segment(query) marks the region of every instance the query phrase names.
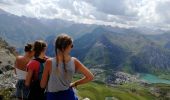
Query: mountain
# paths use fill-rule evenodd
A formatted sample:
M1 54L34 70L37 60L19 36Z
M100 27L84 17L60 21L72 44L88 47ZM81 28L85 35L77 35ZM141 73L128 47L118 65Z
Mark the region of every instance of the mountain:
M165 46L165 48L170 50L170 41L169 41L165 44L164 48Z
M77 23L70 21L66 21L58 19L42 19L30 18L23 16L17 16L4 11L0 9L0 34L2 38L6 40L9 44L13 45L21 51L20 48L23 48L24 44L28 42L32 42L38 39L44 39L48 44L47 54L50 56L55 56L54 49L54 41L56 36L60 33L66 33L74 38L74 46L73 50L71 54L79 59L85 64L90 67L96 67L96 68L100 67L106 69L122 70L128 72L153 72L161 70L169 71L169 49L170 45L169 40L170 36L169 32L165 32L161 30L154 30L146 28L133 28L125 29L125 28L97 25L92 25ZM157 33L154 35L152 34Z
M34 40L39 38L39 39L44 37L44 36L48 35L48 32L49 34L48 28L47 28L43 25L36 19L32 18L28 18L23 16L21 17L6 13L2 14L0 14L0 33L1 37L8 41L11 44L17 47L21 47L21 46L25 45L26 42Z
M0 10L0 34L2 38L3 38L12 45L16 47L17 48L22 48L27 42L31 42L38 39L43 39L43 40L47 38L48 37L46 36L53 35L60 33L67 33L76 38L82 36L84 33L92 31L96 26L95 25L81 24L75 23L70 21L66 21L58 19L41 19L31 18L23 16L17 16L4 11L1 8Z
M168 71L170 71L170 50L168 50L164 48L160 48L159 46L153 45L146 45L148 46L144 46L139 53L131 58L132 62L132 65L131 65L133 69L139 72L157 72L161 70Z
M104 69L121 70L127 72L133 73L140 72L155 73L163 71L164 72L170 71L170 57L169 42L168 38L170 34L162 34L152 35L133 33L133 31L130 31L125 29L124 31L112 30L110 28L103 26L99 26L92 31L88 33L87 33L79 38L75 39L74 43L74 47L71 53L71 54L79 59L87 66L93 68L100 68ZM48 46L49 48L47 49L48 55L53 56L55 55L54 50L54 36L50 36L46 39L48 42Z
M8 13L5 11L1 9L0 10L0 15L5 15L3 14L10 15L10 13Z
M70 21L66 21L58 19L40 19L41 23L43 24L51 30L52 30L54 34L52 35L56 35L58 33L66 33L70 35L75 38L79 38L80 37L86 33L90 32L99 25L94 25L77 23Z
M92 33L88 34L87 34L76 40L75 39L74 45L75 45L73 49L72 55L75 56L85 63L86 65L90 67L101 66L107 68L105 67L109 66L113 68L118 67L125 62L127 55L129 55L129 53L125 51L127 50L123 48L119 45L112 43L110 35L113 35L110 33L111 32L100 27L92 31Z

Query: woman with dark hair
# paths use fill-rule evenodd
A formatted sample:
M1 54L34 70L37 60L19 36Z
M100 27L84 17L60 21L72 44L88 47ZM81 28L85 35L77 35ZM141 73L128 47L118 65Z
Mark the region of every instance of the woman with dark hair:
M48 59L46 63L41 82L41 88L46 88L46 94L47 100L78 100L78 99L73 91L73 87L77 87L79 85L84 84L92 80L94 76L93 75L90 71L90 70L85 67L77 58L73 57L70 56L70 52L73 47L73 42L70 36L69 36L65 34L62 34L58 36L55 42L55 47L56 57L51 59ZM79 72L83 74L84 76L85 77L81 79L74 82L72 82L73 74L74 76L75 72Z
M28 73L27 73L25 85L30 88L30 93L28 99L29 100L42 100L46 99L44 97L44 90L40 88L40 82L41 78L44 68L44 64L47 58L45 54L46 49L47 45L44 41L38 40L40 41L35 41L33 49L34 53L35 51L34 55L35 59L32 60L28 63L27 68Z
M26 100L27 98L29 93L29 89L27 88L26 87L24 83L25 83L26 75L27 74L26 70L26 66L31 59L34 55L33 49L33 45L31 44L27 44L25 47L24 52L25 50L25 52L24 56L18 56L16 57L15 66L15 73L18 80L16 86L16 97L21 100Z

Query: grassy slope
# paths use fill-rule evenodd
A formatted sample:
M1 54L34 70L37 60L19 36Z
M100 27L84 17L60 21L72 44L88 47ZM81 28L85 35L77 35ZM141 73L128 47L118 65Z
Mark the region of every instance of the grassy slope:
M109 87L103 84L99 84L98 82L98 84L94 82L91 82L91 83L81 86L78 87L78 94L81 98L85 98L87 97L91 99L89 100L105 100L105 97L114 97L120 100L155 100L155 97L151 94L149 93L147 89L139 86L140 85L135 84L123 85L121 86ZM131 90L133 89L134 91Z

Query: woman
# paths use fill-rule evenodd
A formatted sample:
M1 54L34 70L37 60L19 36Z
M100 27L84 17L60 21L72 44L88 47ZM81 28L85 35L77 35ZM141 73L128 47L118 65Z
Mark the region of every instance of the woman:
M18 80L16 86L16 97L21 100L26 100L28 96L29 92L29 89L26 88L24 82L25 84L26 74L27 74L26 70L26 66L31 59L33 57L34 53L32 50L33 48L32 44L27 44L25 47L24 52L25 50L25 52L24 56L18 56L16 57L15 66L15 73Z
M73 47L73 42L70 36L69 36L65 34L60 34L62 35L59 35L55 42L55 47L56 57L51 59L48 59L46 63L41 82L41 88L46 88L47 94L46 92L46 96L47 100L78 100L73 91L72 87L77 87L77 86L88 82L92 80L94 76L93 75L79 60L75 58L70 56L70 52ZM75 72L81 72L85 77L72 83L72 79Z
M45 53L47 45L45 42L40 40L41 41L35 41L34 45L34 49L33 49L35 53L34 55L35 59L32 60L28 63L27 68L28 73L27 73L25 85L30 88L30 93L28 99L29 100L37 100L38 97L39 100L43 100L45 99L44 96L44 90L40 88L40 82L41 78L44 68L44 64L47 58L45 55Z

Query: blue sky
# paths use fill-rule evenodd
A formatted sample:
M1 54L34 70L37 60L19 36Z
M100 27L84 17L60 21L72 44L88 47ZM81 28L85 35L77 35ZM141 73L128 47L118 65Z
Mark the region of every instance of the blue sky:
M24 16L42 18L40 17L49 18L58 18L68 20L70 20L81 23L94 24L100 24L116 26L127 28L130 27L146 27L153 28L157 29L170 30L170 0L0 0L0 8L11 13L21 16L24 15Z

